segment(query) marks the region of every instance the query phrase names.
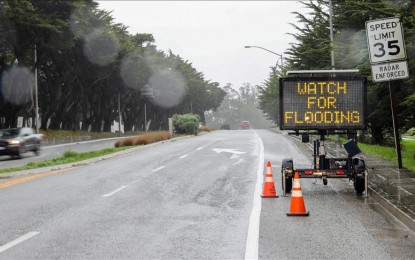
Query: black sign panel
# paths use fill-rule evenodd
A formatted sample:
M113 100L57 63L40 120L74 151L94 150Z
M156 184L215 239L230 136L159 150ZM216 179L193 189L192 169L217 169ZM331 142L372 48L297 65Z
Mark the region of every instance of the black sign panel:
M357 130L366 128L367 86L367 79L364 77L310 77L308 78L280 78L280 129L285 130Z

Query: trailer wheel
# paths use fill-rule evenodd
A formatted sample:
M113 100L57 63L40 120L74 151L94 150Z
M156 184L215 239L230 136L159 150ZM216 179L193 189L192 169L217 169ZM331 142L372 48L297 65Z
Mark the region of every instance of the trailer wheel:
M285 178L285 189L286 193L290 193L292 189L292 177L289 176ZM284 182L282 178L282 186Z
M291 172L291 176L286 174L285 175L285 192L287 193L291 192L292 188L292 181L293 175L292 177L293 167L293 160L291 159L283 159L282 162L281 179L282 183L282 187L284 190L283 184L284 186L284 176L283 172L287 170Z
M363 177L356 177L354 180L354 187L357 195L358 194L362 194L365 190L365 178Z

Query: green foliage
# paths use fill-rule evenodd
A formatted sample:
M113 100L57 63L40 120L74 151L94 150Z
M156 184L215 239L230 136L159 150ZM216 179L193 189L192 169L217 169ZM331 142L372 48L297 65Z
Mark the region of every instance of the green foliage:
M259 102L258 97L260 90L258 86L253 86L247 83L244 84L237 90L229 84L223 88L226 94L226 95L222 102L221 106L217 110L207 114L207 124L215 128L219 128L224 124L229 124L231 129L239 129L241 121L249 121L257 128L268 128L270 124L269 123L264 116L262 111L259 108Z
M286 52L284 70L291 70L332 69L333 65L335 69L359 69L361 75L368 77L368 93L367 98L368 106L368 126L367 135L371 138L371 142L378 144L385 144L389 142L387 137L393 134L389 92L388 83L373 83L371 73L365 28L365 24L367 21L392 17L400 17L403 27L409 71L409 78L405 80L392 81L391 85L397 105L396 110L400 131L403 132L407 129L414 126L415 110L414 100L415 86L415 46L413 42L415 35L415 15L414 2L407 0L375 0L371 1L361 0L346 0L332 1L333 7L334 40L332 45L330 39L330 29L329 0L316 0L302 2L307 9L305 13L295 12L298 22L292 25L296 31L290 33L296 40ZM280 75L276 75L274 67L268 79L260 89L260 107L268 116L271 120L276 121L278 106L278 86L277 77L281 76L283 71L279 71ZM334 63L332 66L331 55L332 50L334 55Z
M274 67L271 73L270 72L269 78L265 81L264 86L259 88L259 106L262 111L266 114L267 118L275 123L278 123L279 111L279 77L282 77L281 72L277 71Z
M395 163L397 163L397 158L396 151L395 147L390 147L375 145L371 145L367 144L359 143L359 147L363 152L381 157L383 159L385 159ZM403 140L401 143L401 149L402 163L404 167L415 171L415 159L414 161L415 153L415 140Z
M90 0L62 0L48 1L26 0L6 0L0 2L0 74L14 66L32 71L37 67L39 87L39 107L42 128L67 130L78 129L81 121L83 131L102 132L109 132L112 122L118 119L120 111L126 131L137 130L144 130L144 107L146 103L148 118L158 118L151 121L150 129L167 130L167 120L175 113L186 113L190 111L200 116L202 122L206 111L215 110L220 104L225 94L217 82L211 82L193 67L192 63L171 52L166 53L157 49L153 34L129 34L127 25L115 23L110 11L98 9L98 3ZM140 90L145 84L155 81L154 75L165 75L169 73L179 76L182 96L174 103L166 107L166 102L148 102L140 96ZM5 120L0 123L0 128L17 126L17 116L22 116L26 119L34 117L33 97L28 99L27 103L16 104L0 95L0 113ZM168 94L171 88L154 84L153 88L159 97L170 97L178 91ZM37 62L34 65L34 54L36 44ZM172 82L168 81L161 82L166 85Z
M197 135L200 123L200 118L198 115L194 114L185 114L181 115L175 114L173 116L173 123L176 133L181 134L192 134Z

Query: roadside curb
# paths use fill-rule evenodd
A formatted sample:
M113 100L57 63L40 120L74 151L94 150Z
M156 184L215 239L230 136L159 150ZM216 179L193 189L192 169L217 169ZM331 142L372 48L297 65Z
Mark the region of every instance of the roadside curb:
M389 212L411 230L415 232L415 221L409 216L404 212L391 203L370 187L369 188L371 197Z
M368 188L368 195L375 201L404 225L409 229L415 233L415 220L409 215L394 204L385 197L380 194L376 189L376 184L374 188L372 183L369 179ZM292 139L297 141L295 143L299 149L304 149L304 146L301 146L301 141L297 138L295 136L291 136ZM366 161L370 155L364 154ZM326 140L326 142L330 142L337 143L331 140ZM395 186L388 182L389 186ZM285 134L280 131L279 134ZM373 176L371 173L369 176Z

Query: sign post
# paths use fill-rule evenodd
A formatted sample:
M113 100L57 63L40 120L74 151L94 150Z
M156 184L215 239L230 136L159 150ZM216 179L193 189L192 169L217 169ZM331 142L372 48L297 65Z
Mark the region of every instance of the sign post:
M366 30L368 45L370 61L372 65L372 77L374 82L381 82L388 81L390 96L391 108L393 125L396 151L398 162L398 168L403 169L402 163L400 143L399 132L395 110L395 98L392 90L390 81L393 80L405 79L409 77L407 61L405 61L406 57L406 52L403 34L403 29L400 20L396 17L370 21L366 22Z

